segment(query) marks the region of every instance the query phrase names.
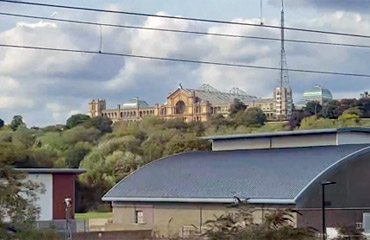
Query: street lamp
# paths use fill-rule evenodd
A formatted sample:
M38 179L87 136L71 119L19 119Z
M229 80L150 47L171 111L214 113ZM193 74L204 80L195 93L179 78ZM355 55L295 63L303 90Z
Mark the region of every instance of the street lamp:
M325 240L326 240L326 230L325 213L325 186L329 185L333 185L337 183L335 182L326 180L322 182L321 181L322 191L322 239Z

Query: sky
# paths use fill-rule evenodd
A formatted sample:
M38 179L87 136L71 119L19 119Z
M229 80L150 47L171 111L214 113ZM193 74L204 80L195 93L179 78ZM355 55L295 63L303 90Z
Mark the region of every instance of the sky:
M28 126L45 126L58 123L64 123L69 116L78 113L87 113L89 102L93 99L106 99L108 108L114 108L137 95L151 105L164 103L169 92L174 91L180 83L186 88L197 88L203 84L209 84L222 91L228 91L233 87L237 87L252 95L263 97L272 97L273 88L278 85L279 72L270 70L245 69L197 64L189 64L76 53L67 53L14 49L0 47L0 118L9 123L14 115L22 115ZM183 58L196 60L279 67L280 51L279 42L234 38L227 38L153 31L102 27L102 51L170 58ZM37 0L38 2L94 8L189 17L253 23L260 23L260 0L255 0L154 0L127 0L121 1L99 0L55 0L51 1ZM0 44L24 45L100 51L100 27L43 20L4 16L0 16ZM370 0L285 0L286 26L362 34L370 33L370 13L365 10L370 8ZM256 27L214 24L147 17L138 17L116 14L89 12L12 4L0 1L0 12L23 14L106 23L196 31L279 38L279 30ZM370 49L291 43L286 43L288 68L369 74ZM296 102L302 99L303 92L318 84L328 88L337 99L358 97L361 92L370 90L370 79L351 77L296 73L290 72L290 82ZM370 45L370 39L287 31L285 38ZM280 0L263 0L263 24L280 25Z

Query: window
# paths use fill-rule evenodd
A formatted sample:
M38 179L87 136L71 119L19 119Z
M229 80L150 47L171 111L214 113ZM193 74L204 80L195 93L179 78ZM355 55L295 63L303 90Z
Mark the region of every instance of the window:
M144 222L144 215L142 210L136 210L135 213L135 223L139 224L143 224Z
M186 107L184 102L180 100L180 101L177 102L175 108L175 113L178 114L184 114L185 112Z

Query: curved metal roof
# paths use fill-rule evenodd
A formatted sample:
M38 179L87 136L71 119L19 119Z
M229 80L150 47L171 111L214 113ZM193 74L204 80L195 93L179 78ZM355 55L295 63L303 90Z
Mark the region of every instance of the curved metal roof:
M258 150L246 150L211 152L201 152L185 153L155 161L138 170L117 184L103 197L104 201L181 202L233 202L235 195L254 203L294 204L296 197L302 193L310 184L315 179L332 166L362 149L370 150L369 144L365 145L351 145L320 147Z

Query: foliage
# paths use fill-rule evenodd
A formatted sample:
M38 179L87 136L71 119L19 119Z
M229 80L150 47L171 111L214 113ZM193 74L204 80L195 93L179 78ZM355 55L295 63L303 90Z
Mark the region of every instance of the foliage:
M207 230L205 234L207 239L216 240L278 240L282 239L299 240L303 240L314 239L314 233L310 229L302 228L293 228L294 214L297 212L287 209L280 209L272 211L266 214L261 223L257 223L253 218L253 209L243 205L234 212L218 217L214 220L208 221L206 223Z
M307 117L310 117L312 114L308 112L301 110L297 111L293 111L289 121L289 124L290 130L293 130L300 127L301 125L302 120Z
M0 128L2 128L3 127L5 123L4 120L0 119Z
M51 231L44 232L36 229L34 222L39 213L39 209L34 204L38 193L42 193L44 188L40 185L30 181L25 180L26 176L24 173L13 170L10 166L14 162L1 160L0 163L0 239L6 239L33 240L46 239L57 239L57 235Z
M249 108L245 111L242 111L238 112L235 116L235 124L238 125L242 125L248 127L260 127L264 125L266 121L266 117L262 110L259 108Z
M89 128L95 128L99 130L103 133L108 133L112 132L112 127L111 129L112 122L109 118L100 116L92 118L90 118L83 122L83 126L88 129Z
M304 111L310 113L312 114L310 115L316 115L321 112L322 108L321 104L317 102L313 101L309 102L308 102L304 108Z
M13 130L13 131L17 130L18 127L22 125L24 125L23 118L23 117L19 115L15 115L13 118L13 119L10 124L10 126Z
M334 239L335 240L363 240L368 239L364 235L362 230L356 228L356 226L346 226L344 225L340 227L338 233L339 236Z
M154 160L171 155L189 151L206 151L211 149L211 144L198 138L207 135L238 134L257 132L266 132L299 129L328 128L354 126L370 126L370 121L366 121L366 117L370 116L370 98L357 99L346 99L339 101L333 101L323 107L321 111L315 117L312 102L303 110L294 112L288 124L280 123L266 122L266 118L261 109L255 108L247 108L237 99L232 103L233 114L229 116L218 115L212 116L209 122L197 122L187 123L179 119L173 120L166 120L153 116L147 116L140 122L118 122L113 124L108 118L102 117L91 118L82 114L73 115L67 121L67 126L63 125L48 126L43 128L27 128L23 121L21 116L15 116L11 124L0 128L0 162L11 162L14 167L56 167L85 168L87 173L80 176L77 186L80 196L77 205L78 209L86 211L100 208L102 195L121 179L127 176L138 168Z
M364 92L360 94L360 96L362 99L365 98L370 98L370 95L368 91L364 91Z
M303 130L312 129L320 129L335 128L335 123L333 120L319 117L313 116L305 118L304 118L301 123L301 125L299 129Z
M90 118L88 115L80 114L76 114L67 119L66 124L67 128L71 129L81 124L82 124Z
M241 111L245 111L247 107L240 99L235 98L232 103L229 110L231 116L235 116L234 115Z

